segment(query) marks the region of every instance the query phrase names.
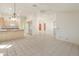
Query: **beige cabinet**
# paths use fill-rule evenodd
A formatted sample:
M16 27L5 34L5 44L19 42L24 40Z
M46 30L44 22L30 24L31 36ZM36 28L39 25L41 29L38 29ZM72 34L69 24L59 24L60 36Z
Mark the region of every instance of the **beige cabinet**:
M14 31L0 31L0 41L4 41L9 40L19 39L24 38L24 31L22 30L16 30Z

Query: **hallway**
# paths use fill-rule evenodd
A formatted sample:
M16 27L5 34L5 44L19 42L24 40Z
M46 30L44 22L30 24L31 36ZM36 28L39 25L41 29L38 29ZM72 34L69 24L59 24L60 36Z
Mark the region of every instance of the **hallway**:
M38 35L26 36L26 38L22 39L17 40L19 39L9 41L1 42L0 45L0 56L79 56L79 46L66 42L54 39L52 36L44 34L40 34Z

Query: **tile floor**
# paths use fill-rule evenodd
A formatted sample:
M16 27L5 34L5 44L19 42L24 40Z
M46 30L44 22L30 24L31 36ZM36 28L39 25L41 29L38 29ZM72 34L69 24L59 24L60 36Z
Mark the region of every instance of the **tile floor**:
M12 40L10 41L0 42L0 56L78 56L79 54L79 46L77 45L76 45L66 42L54 39L52 36L48 35L34 35L32 36L26 36L26 38L22 39Z

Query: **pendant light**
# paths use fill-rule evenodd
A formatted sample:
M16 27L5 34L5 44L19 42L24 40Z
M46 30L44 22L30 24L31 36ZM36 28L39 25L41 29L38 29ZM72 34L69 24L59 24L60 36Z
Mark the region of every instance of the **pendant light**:
M14 21L16 21L16 3L14 3L14 7L13 5L14 10L11 20Z

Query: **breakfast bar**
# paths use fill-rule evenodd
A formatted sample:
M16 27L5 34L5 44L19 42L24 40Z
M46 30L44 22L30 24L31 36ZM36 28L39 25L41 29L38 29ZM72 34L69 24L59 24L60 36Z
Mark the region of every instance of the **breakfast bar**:
M18 30L20 29L16 30L0 30L0 41L4 41L9 40L19 39L24 38L24 30Z

